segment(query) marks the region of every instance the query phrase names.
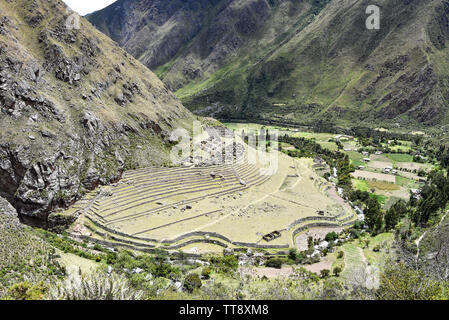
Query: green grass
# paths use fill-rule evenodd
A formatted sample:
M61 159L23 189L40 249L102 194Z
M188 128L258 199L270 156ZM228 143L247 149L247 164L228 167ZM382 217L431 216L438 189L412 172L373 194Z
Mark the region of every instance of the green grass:
M348 151L346 152L345 152L349 157L351 161L352 164L357 167L360 166L364 166L366 165L363 161L364 156L360 153L355 151Z
M372 195L381 205L385 205L387 202L389 197L382 195L372 194Z
M364 249L363 250L365 256L368 262L372 265L377 267L381 267L386 260L389 255L383 250L390 250L392 244L394 240L394 233L383 233L373 237L369 237L369 247ZM373 250L376 246L380 247L382 251L376 252Z
M357 190L369 192L370 190L370 188L367 181L366 180L356 179L352 179L353 187Z
M351 276L352 271L356 270L358 268L363 265L363 259L362 252L355 242L351 242L353 243L348 243L344 245L341 247L344 253L344 259L345 267L342 273L342 277L347 278Z
M352 179L353 187L357 190L359 190L365 192L369 192L371 197L374 197L381 205L385 205L387 202L389 197L383 195L375 194L371 193L371 189L375 186L371 186L369 181L357 179Z
M383 234L375 235L377 236L371 238L369 247L372 248L376 246L377 245L381 245L385 242L390 242L394 240L394 234L392 233L381 233Z
M385 146L390 148L392 150L397 152L397 151L406 153L410 151L411 150L412 150L411 146L405 145L399 145L395 146L385 145Z
M413 156L412 156L408 154L395 154L390 153L384 155L392 161L395 162L413 162Z
M419 185L416 181L408 178L403 177L398 175L397 177L396 175L396 184L403 187L408 188L417 188Z
M337 151L338 150L338 146L333 142L319 142L317 143L321 145L321 147L322 147L329 150L333 151Z

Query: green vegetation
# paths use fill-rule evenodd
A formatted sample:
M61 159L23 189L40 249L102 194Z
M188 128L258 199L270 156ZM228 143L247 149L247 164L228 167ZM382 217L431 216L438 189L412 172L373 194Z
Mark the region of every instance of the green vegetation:
M394 162L413 162L413 156L412 156L408 154L403 154L399 153L395 154L389 153L391 154L385 154L386 158L387 157Z
M322 148L321 145L312 140L302 138L290 137L289 135L285 135L278 138L280 142L288 143L295 146L296 150L287 150L287 155L294 157L313 157L318 156L324 159L329 166L337 168L338 186L349 191L352 187L351 174L354 170L354 168L350 163L349 157L343 153Z
M67 274L65 268L58 263L57 258L56 250L49 244L33 234L32 230L22 225L14 218L0 214L0 299L3 297L39 299L44 290L43 285L39 283L44 280L49 282L56 281ZM35 283L30 283L27 279L33 279Z
M196 273L192 273L187 275L184 281L184 287L188 292L192 293L193 291L198 289L201 288L202 284L200 277Z
M281 259L277 258L270 258L270 259L266 261L265 266L279 269L282 268L283 261Z
M48 288L42 281L36 284L33 284L27 281L23 282L17 283L8 288L8 291L6 296L6 300L42 300L46 298L48 292Z
M382 275L381 278L380 286L376 294L376 298L384 300L445 300L449 299L449 286L447 282L437 281L430 277L421 270L416 270L406 267L403 263L388 266Z

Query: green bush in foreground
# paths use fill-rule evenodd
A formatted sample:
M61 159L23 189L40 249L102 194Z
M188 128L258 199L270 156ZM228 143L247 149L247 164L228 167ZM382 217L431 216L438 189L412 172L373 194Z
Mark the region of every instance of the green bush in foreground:
M381 276L380 286L376 293L377 299L386 300L445 300L449 299L449 283L442 281L437 281L431 278L422 271L408 268L403 263L387 266L386 269Z
M201 288L202 284L201 280L198 274L194 273L190 273L192 274L187 275L184 282L184 286L185 290L189 292L193 292L196 288L197 289Z
M7 300L43 300L46 296L48 291L48 287L46 287L42 281L36 284L33 284L29 282L25 281L26 282L21 282L13 285L8 289L8 293L6 297Z

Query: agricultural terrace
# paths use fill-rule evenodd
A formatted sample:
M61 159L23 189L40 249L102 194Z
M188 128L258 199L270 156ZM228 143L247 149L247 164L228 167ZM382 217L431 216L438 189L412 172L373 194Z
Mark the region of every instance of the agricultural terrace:
M156 249L179 250L190 253L220 252L225 248L259 248L274 251L285 250L296 245L296 238L302 233L314 228L338 228L352 224L357 217L349 206L335 194L335 188L313 170L314 160L310 158L294 159L278 151L278 168L275 174L270 176L261 174L262 164L249 164L247 160L248 146L236 135L236 146L243 146L244 155L235 156L232 162L212 165L207 161L197 165L157 168L145 168L126 172L120 182L113 186L103 187L89 194L75 205L74 210L80 211L80 217L71 230L71 234L111 246L147 251ZM278 231L280 236L269 242L263 236Z

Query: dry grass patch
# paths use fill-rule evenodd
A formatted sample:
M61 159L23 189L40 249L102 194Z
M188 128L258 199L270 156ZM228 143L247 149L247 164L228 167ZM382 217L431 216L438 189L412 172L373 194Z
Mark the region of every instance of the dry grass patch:
M392 175L385 174L359 170L356 170L352 175L354 178L359 179L373 181L379 181L388 182L394 184L396 180L396 176Z
M371 188L373 188L385 191L392 191L399 190L400 188L400 186L396 185L396 184L383 181L368 181L368 186Z

